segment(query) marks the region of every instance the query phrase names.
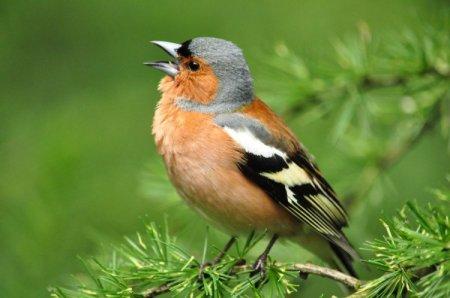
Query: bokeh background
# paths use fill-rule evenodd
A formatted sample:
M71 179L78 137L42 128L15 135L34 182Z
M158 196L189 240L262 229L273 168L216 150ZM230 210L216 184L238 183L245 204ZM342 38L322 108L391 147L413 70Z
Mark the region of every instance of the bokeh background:
M143 222L150 220L160 221L166 213L172 232L194 253L201 254L202 240L206 231L205 224L181 202L167 181L162 164L156 153L150 129L154 108L159 96L156 88L162 74L142 66L143 61L162 59L164 55L160 50L149 45L148 40L163 40L179 42L198 36L213 36L232 40L243 48L255 78L257 92L267 95L270 105L279 112L283 105L283 98L276 85L272 88L267 79L266 58L280 42L305 60L322 62L333 59L332 40L354 34L358 23L368 24L374 34L414 28L433 21L448 1L371 1L367 0L325 1L131 1L16 1L2 0L0 7L0 297L48 297L47 286L70 283L70 275L83 271L77 256L100 255L108 244L120 242L122 237L143 229ZM349 234L357 246L381 233L378 218L391 216L407 199L427 201L427 190L441 185L450 166L446 142L438 132L430 132L397 164L388 172L389 179L381 200L363 204L355 216L357 224L350 227ZM316 157L328 178L341 194L346 184L340 183L349 171L339 153L329 133L334 124L330 121L314 121L307 123L293 120L289 123ZM301 290L307 297L335 291L335 284L312 278ZM278 245L273 255L280 259L310 260L310 256L289 245ZM211 228L210 241L219 247L224 240L224 235Z

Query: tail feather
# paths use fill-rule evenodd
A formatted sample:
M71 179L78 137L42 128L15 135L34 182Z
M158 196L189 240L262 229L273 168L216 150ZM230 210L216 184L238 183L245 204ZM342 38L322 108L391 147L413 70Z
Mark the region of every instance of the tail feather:
M360 260L360 256L352 246L345 236L341 237L339 241L327 239L318 233L313 232L311 233L305 233L292 239L305 249L315 255L335 269L346 271L351 275L357 278L357 274L352 265L353 260Z
M352 255L338 245L330 241L329 244L332 250L335 254L346 270L349 274L356 278L358 278L358 276L353 266L354 256L357 255L356 251L352 248L354 252Z

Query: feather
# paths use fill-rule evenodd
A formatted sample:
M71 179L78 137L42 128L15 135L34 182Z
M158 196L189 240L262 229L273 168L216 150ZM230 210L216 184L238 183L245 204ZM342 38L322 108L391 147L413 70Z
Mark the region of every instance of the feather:
M351 256L357 255L347 240L341 229L347 225L347 216L343 208L337 199L335 193L301 145L297 146L296 152L285 152L282 146L276 146L281 142L272 135L267 127L258 120L239 113L224 114L214 121L234 140L243 154L243 159L239 162L238 166L243 175L261 188L274 200L300 221L305 223L313 228L332 243L340 248Z

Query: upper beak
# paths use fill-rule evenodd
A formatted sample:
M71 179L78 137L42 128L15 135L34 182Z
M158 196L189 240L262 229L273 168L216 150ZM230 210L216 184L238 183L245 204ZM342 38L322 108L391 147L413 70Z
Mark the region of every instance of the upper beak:
M164 61L148 62L144 62L144 64L150 66L154 68L162 71L171 77L175 77L179 72L178 59L177 61L178 56L177 51L182 45L170 42L160 41L151 41L151 43L155 44L161 48L175 59L175 61Z

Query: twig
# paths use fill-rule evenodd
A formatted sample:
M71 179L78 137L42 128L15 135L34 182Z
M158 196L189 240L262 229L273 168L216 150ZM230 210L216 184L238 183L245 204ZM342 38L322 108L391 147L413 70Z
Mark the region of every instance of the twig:
M438 77L436 78L449 79L450 77L450 73L444 74L439 72L433 68L427 68L415 74L405 75L395 75L384 77L377 77L368 74L353 82L356 88L357 89L363 92L371 91L377 89L390 88L394 87L405 86L417 75L422 76L430 75ZM317 106L323 103L326 99L322 94L331 91L334 93L346 92L348 89L348 85L339 86L331 85L326 92L317 92L313 93L302 100L298 100L295 104L291 105L283 114L283 117L290 121L294 117L307 111L309 108Z
M399 86L403 86L407 83L409 78L404 76L394 76L387 78L379 78L367 75L362 77L359 81L355 82L356 88L362 91L369 91L375 89L387 88L392 87ZM317 106L323 103L327 99L322 96L322 92L318 92L310 95L302 100L297 101L296 103L291 106L283 113L283 118L290 119L299 114L302 114L310 108ZM345 85L343 86L331 86L327 92L329 92L333 89L335 89L333 93L337 93L346 92L349 86Z
M144 292L142 296L145 298L152 298L165 293L169 292L170 288L170 287L169 283L166 283L159 286L155 287L154 287Z
M354 277L337 270L308 263L304 264L292 264L292 271L299 271L300 274L312 274L316 275L335 280L356 290L364 283L362 281Z
M309 263L299 263L289 264L275 263L275 266L285 266L287 271L293 271L298 272L300 277L304 279L310 274L319 276L334 280L347 286L355 290L357 290L364 282L356 278L337 270L313 264ZM167 283L160 286L154 287L145 292L143 295L144 298L151 298L166 293L170 291L170 285L171 284ZM244 271L252 270L252 265L241 265L237 264L239 265L234 266L232 270L234 273Z

